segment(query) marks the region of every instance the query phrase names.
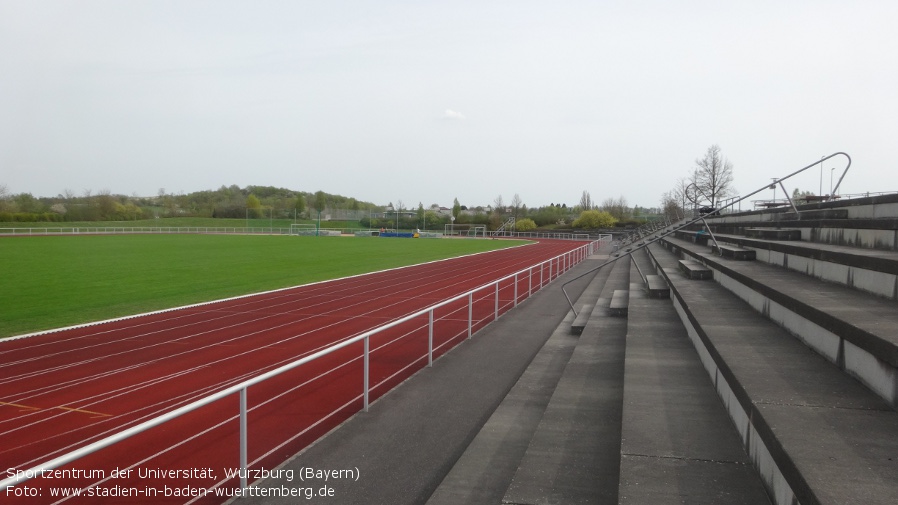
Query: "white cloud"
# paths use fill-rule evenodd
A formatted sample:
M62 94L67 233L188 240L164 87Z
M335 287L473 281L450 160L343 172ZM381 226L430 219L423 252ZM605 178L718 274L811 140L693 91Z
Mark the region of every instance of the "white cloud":
M461 113L450 109L446 109L444 114L444 118L446 119L453 120L464 120L465 116Z

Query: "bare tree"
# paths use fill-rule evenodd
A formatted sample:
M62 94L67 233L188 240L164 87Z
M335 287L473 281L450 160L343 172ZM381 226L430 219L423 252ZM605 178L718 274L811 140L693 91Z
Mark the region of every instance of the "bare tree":
M621 220L627 218L629 213L629 209L627 201L625 197L621 196L616 199L612 198L608 198L604 200L599 210L603 210L611 214L616 219Z
M733 164L722 156L720 147L716 144L709 147L704 157L695 161L697 169L694 173L694 180L696 188L709 200L712 207L716 207L720 200L730 196L733 192L732 184L733 180Z
M684 211L684 207L681 206L679 199L675 196L675 192L671 192L662 194L662 212L667 217L674 220L679 219L685 215Z
M513 213L513 217L517 220L519 219L521 212L522 204L522 200L520 196L516 193L513 197L511 201L511 205Z
M582 211L588 210L592 210L594 206L590 193L588 191L584 190L581 196L579 206Z

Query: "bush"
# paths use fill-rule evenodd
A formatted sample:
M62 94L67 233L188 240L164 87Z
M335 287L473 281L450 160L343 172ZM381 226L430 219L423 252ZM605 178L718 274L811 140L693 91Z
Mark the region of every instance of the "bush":
M592 210L582 211L580 215L572 224L573 228L588 229L611 228L617 221L611 214L605 211Z
M527 232L535 230L537 227L536 223L530 218L525 218L516 221L515 226L516 231L523 232Z

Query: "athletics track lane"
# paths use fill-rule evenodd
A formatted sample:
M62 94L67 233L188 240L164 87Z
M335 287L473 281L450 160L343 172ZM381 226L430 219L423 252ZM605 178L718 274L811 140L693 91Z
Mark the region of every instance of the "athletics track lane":
M0 460L3 468L27 468L325 347L583 245L567 241L544 241L533 245L350 278L0 343ZM362 371L361 342L250 389L250 466L271 468L361 409ZM177 481L205 487L223 483L223 467L236 467L236 399L228 398L76 462L72 468L92 469L145 468L181 469L215 467L216 479L192 479ZM372 401L426 364L427 316L371 338L371 397ZM467 303L462 301L434 312L436 357L467 337ZM492 320L495 309L495 290L477 292L474 307L475 331ZM518 282L518 302L549 279L548 267ZM514 284L510 279L499 287L500 313L514 305ZM165 483L158 479L107 479L105 485L145 487ZM90 479L56 480L36 479L32 485L89 485ZM557 276L559 262L552 266Z

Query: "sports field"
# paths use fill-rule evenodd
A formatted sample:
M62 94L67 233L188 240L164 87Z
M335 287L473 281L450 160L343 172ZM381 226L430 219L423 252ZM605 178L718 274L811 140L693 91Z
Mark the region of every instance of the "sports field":
M13 237L0 239L0 278L3 282L0 298L3 316L0 320L0 338L37 331L279 288L298 285L518 245L524 242L484 240L412 240L369 238L216 235L97 235L93 236Z

